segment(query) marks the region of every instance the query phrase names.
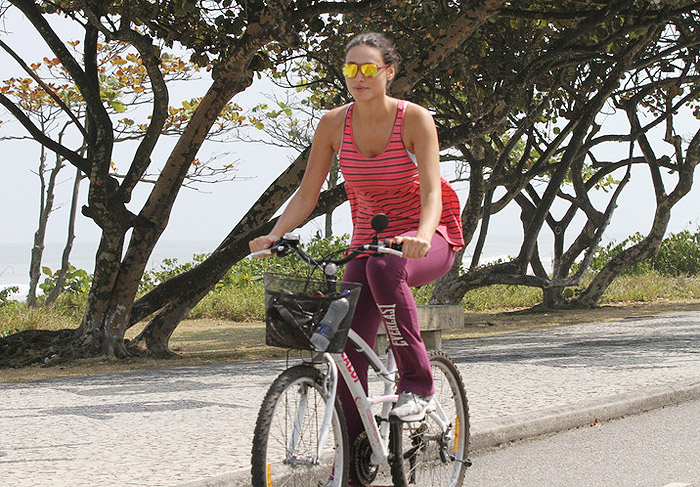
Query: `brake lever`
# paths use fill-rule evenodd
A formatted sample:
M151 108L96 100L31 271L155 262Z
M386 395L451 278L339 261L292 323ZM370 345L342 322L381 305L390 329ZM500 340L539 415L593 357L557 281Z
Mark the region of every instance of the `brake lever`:
M297 234L291 233L287 233L270 247L270 248L250 253L246 258L251 258L264 255L271 255L275 254L279 256L283 256L287 254L290 249L298 246L301 237Z

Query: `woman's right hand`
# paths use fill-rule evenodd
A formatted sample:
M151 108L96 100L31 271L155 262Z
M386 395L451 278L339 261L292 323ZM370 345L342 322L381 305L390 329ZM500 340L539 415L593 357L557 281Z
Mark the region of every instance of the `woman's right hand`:
M281 238L273 234L269 234L258 237L254 239L249 242L249 246L251 253L259 251L266 250L270 248Z

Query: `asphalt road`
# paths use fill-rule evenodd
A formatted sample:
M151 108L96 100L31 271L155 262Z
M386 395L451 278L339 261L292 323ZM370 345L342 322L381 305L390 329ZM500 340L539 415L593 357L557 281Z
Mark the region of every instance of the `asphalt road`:
M493 451L486 452L472 458L474 464L468 473L466 485L482 487L612 487L700 487L700 400L606 423L595 424L552 436L519 443Z

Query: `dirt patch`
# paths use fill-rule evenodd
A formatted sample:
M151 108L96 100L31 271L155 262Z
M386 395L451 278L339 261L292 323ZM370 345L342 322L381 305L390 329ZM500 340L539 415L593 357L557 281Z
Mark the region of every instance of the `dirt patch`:
M227 322L219 320L186 320L177 329L170 341L171 349L179 355L170 359L135 358L123 361L100 359L79 359L53 367L30 366L16 369L0 369L0 382L23 382L71 376L81 376L212 364L249 361L260 361L285 355L285 350L265 346L264 341L264 324ZM659 300L651 303L618 303L590 310L535 311L511 310L494 313L465 313L465 327L445 333L444 339L491 336L506 333L556 327L584 323L615 321L635 316L644 316L687 311L700 311L700 300L688 301ZM130 335L135 335L140 330L132 330Z

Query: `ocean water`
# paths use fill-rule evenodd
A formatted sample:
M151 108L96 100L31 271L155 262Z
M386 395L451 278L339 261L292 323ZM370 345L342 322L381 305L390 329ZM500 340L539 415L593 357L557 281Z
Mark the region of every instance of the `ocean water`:
M20 291L12 296L13 299L23 299L28 292L29 270L31 255L31 245L15 243L0 243L0 289L15 286L19 287ZM191 262L196 254L208 253L214 250L220 242L214 241L164 241L157 244L148 262L147 269L158 269L163 259L176 259L181 263ZM99 242L79 242L74 244L69 261L76 268L85 270L89 273L93 273L95 255ZM60 267L63 249L63 243L47 243L43 254L42 267L47 267L53 271Z
M25 299L28 289L31 244L0 243L0 289L12 286L18 286L20 291L12 296L13 299ZM158 269L163 259L176 259L181 263L191 262L196 254L209 253L215 249L219 242L208 240L196 241L162 241L158 243L147 265L147 269ZM518 253L522 236L503 234L489 238L480 263L485 263L499 259L505 259ZM94 260L98 242L76 242L71 253L70 263L76 268L83 269L90 273L94 272ZM60 266L63 244L59 243L46 243L42 265L54 271ZM544 263L548 268L551 260L549 247L540 245ZM464 258L468 266L472 257L473 244L467 247Z

